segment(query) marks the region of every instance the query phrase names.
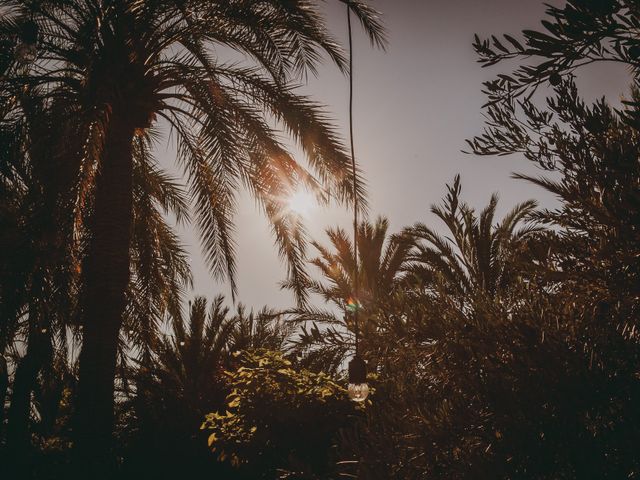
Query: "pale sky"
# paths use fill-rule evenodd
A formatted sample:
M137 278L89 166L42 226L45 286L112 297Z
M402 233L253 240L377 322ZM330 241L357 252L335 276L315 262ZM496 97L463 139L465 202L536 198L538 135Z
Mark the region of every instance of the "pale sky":
M354 79L355 83L354 132L357 160L365 172L369 193L370 217L381 215L389 217L392 233L419 220L440 227L428 208L443 197L446 183L451 181L456 173L461 173L464 199L477 208L483 208L493 191L500 194L499 217L517 202L532 198L547 206L553 205L553 199L537 188L509 177L513 171L533 172L536 168L520 157L486 158L464 154L465 140L482 132L481 106L485 100L481 92L482 81L493 77L499 70L481 69L471 46L474 32L482 36L505 33L514 34L528 28L538 29L545 7L540 0L380 0L373 3L383 14L390 42L387 52L373 50L359 27L354 30ZM239 301L257 309L264 305L279 308L293 305L293 296L279 289L278 282L284 280L286 271L279 259L267 224L249 198L244 194L236 219L237 235ZM346 143L348 139L347 119L348 81L329 63L319 71L318 79L311 78L303 90L327 106ZM592 69L580 78L579 85L587 99L605 95L615 103L626 90L629 80L624 70L608 67ZM212 280L200 254L198 240L191 230L182 236L191 253L194 282L194 293L212 298L217 293L230 294L229 285ZM350 212L336 208L314 211L307 222L311 235L325 244L324 228L339 225L350 229ZM330 26L337 37L346 41L346 15L344 5L336 0L326 0L326 10ZM163 163L173 161L165 151ZM314 249L310 247L309 256L314 257Z

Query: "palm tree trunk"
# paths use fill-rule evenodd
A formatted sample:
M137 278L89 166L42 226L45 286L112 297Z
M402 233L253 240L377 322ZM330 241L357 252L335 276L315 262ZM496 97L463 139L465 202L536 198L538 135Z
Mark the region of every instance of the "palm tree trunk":
M45 335L39 334L33 329L28 339L27 352L19 363L15 373L10 404L7 419L7 448L16 453L24 452L28 449L29 441L29 417L31 402L31 396L39 372L46 360L46 353L45 348L46 342Z
M0 352L0 440L3 436L4 417L5 411L5 401L7 393L9 382L8 366L6 360L4 356L4 350Z
M114 383L119 333L126 305L126 290L128 285L130 256L129 250L132 224L132 160L132 143L134 128L128 120L126 109L113 107L106 137L104 150L97 179L92 227L92 237L85 263L85 277L82 315L83 343L80 358L79 377L75 429L75 445L78 460L87 473L102 475L109 470L114 400Z

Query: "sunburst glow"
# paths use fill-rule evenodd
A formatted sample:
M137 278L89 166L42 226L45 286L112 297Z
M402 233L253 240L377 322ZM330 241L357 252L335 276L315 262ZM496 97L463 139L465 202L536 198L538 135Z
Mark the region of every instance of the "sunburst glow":
M316 208L317 204L316 200L312 194L305 190L297 190L287 199L287 209L291 212L301 216L308 217L313 211Z

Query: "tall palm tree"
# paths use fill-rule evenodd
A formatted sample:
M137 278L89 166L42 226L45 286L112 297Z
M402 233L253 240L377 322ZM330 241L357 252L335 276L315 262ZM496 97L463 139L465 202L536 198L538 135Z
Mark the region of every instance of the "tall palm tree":
M37 92L26 90L3 104L5 114L0 125L0 183L5 203L0 218L2 226L2 276L0 282L2 353L8 348L12 351L15 365L8 416L7 447L13 452L6 461L19 472L24 466L23 457L29 452L32 397L37 391L39 376L44 384L60 384L53 376L58 374L50 365L68 362L68 348L75 340L68 336L68 327L74 324L79 265L78 261L83 231L77 227L74 216L77 172L69 171L73 166L61 152L61 144L76 125L61 109L60 103L47 101ZM135 339L142 354L147 351L157 329L157 323L166 310L177 311L182 287L190 278L185 254L163 216L170 212L179 219L184 215L186 199L171 179L156 167L141 137L134 151L134 179L135 189L131 268L133 277L127 293L132 298L124 320L129 324L136 324ZM2 388L3 409L6 388Z
M8 413L7 445L17 457L28 449L31 396L39 374L54 358L55 344L63 340L64 329L73 310L76 287L71 237L73 219L71 194L77 166L65 161L60 152L56 138L73 132L73 126L64 115L59 103L47 103L38 92L23 89L6 102L1 102L3 114L0 118L0 182L5 203L0 218L2 225L2 278L0 282L1 323L0 348L3 354L8 347L20 354L13 377L10 407ZM19 353L13 345L19 338L25 346Z
M271 223L281 256L287 260L291 277L303 278L304 230L297 219L281 214L283 199L301 182L318 193L324 190L345 201L351 198L349 159L320 108L289 85L291 79L314 69L324 52L343 70L346 66L340 47L328 32L316 5L311 1L247 0L225 1L183 0L98 0L28 1L5 1L40 26L39 60L21 82L46 85L52 95L65 98L84 124L82 156L86 181L84 191L91 201L90 239L83 271L84 283L82 322L84 327L77 412L78 447L107 452L113 420L113 383L118 337L126 306L126 289L128 285L133 193L133 139L162 118L175 134L179 162L185 172L195 204L195 219L208 263L214 275L228 277L235 293L233 219L237 189L243 184L256 197ZM384 35L375 11L362 2L348 2L375 43L384 45ZM316 178L295 161L276 135L274 121L301 145ZM214 48L222 45L246 54L253 64L225 63ZM6 28L17 28L11 18L4 21Z
M431 211L445 223L448 231L446 237L424 223L417 223L405 231L406 236L412 238L415 247L410 256L413 263L412 272L427 290L431 288L441 288L447 294L455 298L463 309L467 308L480 296L501 302L521 274L517 260L528 240L543 229L529 217L537 207L536 201L530 200L517 205L499 222L494 222L498 200L496 193L492 195L488 205L479 213L460 199L461 189L460 175L456 175L453 184L447 186L448 192L442 205L433 205Z
M4 355L4 351L0 353L0 438L3 438L5 411L5 404L7 392L9 385L9 375L8 364Z

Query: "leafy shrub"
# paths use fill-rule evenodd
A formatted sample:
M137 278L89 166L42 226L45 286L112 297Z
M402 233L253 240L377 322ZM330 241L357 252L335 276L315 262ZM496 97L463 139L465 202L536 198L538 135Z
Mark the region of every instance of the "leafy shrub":
M324 373L316 373L302 369L295 369L291 362L280 352L265 350L236 352L237 368L227 373L230 390L225 411L208 414L201 428L210 430L208 443L220 461L229 463L236 467L240 478L274 478L278 475L282 478L315 478L319 475L325 475L331 468L331 459L335 437L339 430L349 427L357 417L361 408L349 401L346 390Z

